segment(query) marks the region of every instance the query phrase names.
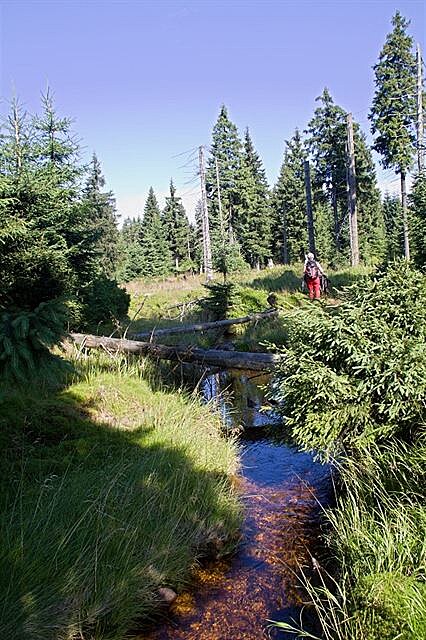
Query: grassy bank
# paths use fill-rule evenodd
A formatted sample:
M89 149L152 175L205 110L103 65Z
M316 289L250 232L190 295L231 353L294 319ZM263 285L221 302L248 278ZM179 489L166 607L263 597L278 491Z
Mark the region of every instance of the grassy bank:
M131 296L130 316L132 320L128 334L173 326L182 322L186 323L213 319L202 305L192 304L193 301L200 300L210 295L204 284L204 277L198 276L170 278L154 281L135 280L127 285L127 289ZM278 266L260 271L254 270L231 274L227 282L235 284L235 294L231 305L227 311L227 317L237 317L267 309L270 305L267 299L269 294L274 293L278 308L286 311L310 305L307 294L301 290L302 264L287 266ZM285 344L287 334L284 320L280 317L266 322L260 322L255 325L242 325L234 328L233 340L238 350L266 350L266 343ZM329 272L332 288L329 299L333 300L340 295L340 289L361 279L372 270L363 266L356 269L347 269ZM219 334L210 332L203 334L161 337L161 341L166 344L183 343L196 343L201 346L208 346L216 341ZM215 282L222 282L221 274L216 274Z
M50 640L82 638L122 640L127 630L154 612L159 602L158 588L165 585L179 590L188 578L190 568L198 557L213 549L223 551L238 530L239 508L231 485L237 464L236 445L221 438L218 421L204 406L180 393L160 390L142 364L92 357L77 365L79 371L67 385L53 392L35 388L3 394L0 407L1 471L1 516L0 623L3 637L12 640Z
M338 472L336 508L326 513L328 555L317 569L315 582L305 581L309 602L315 606L323 627L322 640L424 640L426 635L426 511L424 492L426 473L425 425L426 421L426 275L411 270L407 264L399 263L347 291L339 307L315 307L289 317L286 356L275 380L275 397L283 401L283 411L295 440L306 449L314 448L335 459ZM296 624L291 628L297 637L312 637ZM289 625L280 625L290 631Z

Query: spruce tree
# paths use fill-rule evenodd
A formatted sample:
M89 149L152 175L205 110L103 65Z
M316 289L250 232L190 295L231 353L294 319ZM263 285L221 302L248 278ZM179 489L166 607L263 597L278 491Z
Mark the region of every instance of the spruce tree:
M100 272L108 277L115 277L118 258L118 245L119 235L116 220L116 215L115 200L111 191L104 192L105 180L101 170L101 166L96 154L93 154L89 172L83 192L83 206L85 207L87 218L91 220L96 229L98 237L96 243L97 261Z
M162 217L168 246L172 256L175 271L178 273L182 264L190 269L189 240L189 222L184 208L181 202L181 198L176 196L176 191L172 179L170 182L170 196L166 198L166 205L163 211Z
M371 130L376 136L373 148L382 156L381 162L384 168L393 168L400 175L401 185L401 201L403 213L404 235L404 253L408 260L410 256L406 194L406 175L413 162L415 141L416 87L416 62L412 51L413 41L406 31L410 23L397 11L392 20L393 30L387 37L377 63L374 67L376 89L369 117L371 121Z
M334 236L333 215L332 208L329 202L320 200L315 203L313 214L314 219L316 254L323 264L327 264L332 267L339 265L340 255L336 251L334 240Z
M402 209L400 201L397 196L392 196L388 193L386 193L383 200L383 212L386 235L386 252L388 260L391 261L402 256L404 251L403 234L403 230Z
M3 124L2 164L2 170L3 174L18 178L22 175L24 171L28 171L31 159L32 145L32 133L31 126L28 115L16 97L14 97L11 103L10 110Z
M348 235L344 233L344 222L347 216L346 175L346 138L345 113L343 109L335 104L327 88L317 99L321 104L316 109L307 129L308 136L307 143L308 148L312 155L314 171L312 172L314 195L315 201L321 204L329 204L332 212L333 220L333 234L335 247L337 252L341 252L348 246Z
M278 179L273 191L274 227L275 250L284 264L289 264L303 259L308 246L306 215L306 203L303 162L306 158L306 153L298 128L293 137L286 144L283 161Z
M242 249L242 253L247 262L253 267L259 267L266 264L268 258L272 257L272 214L267 180L264 168L261 160L253 145L248 129L246 128L240 178L240 205L237 210L235 222L235 232Z
M375 167L370 148L368 147L365 134L360 129L359 125L354 122L354 138L356 173L356 184L358 219L358 230L360 257L364 263L376 263L384 258L386 251L385 227L380 192L378 187Z
M138 218L128 218L124 220L122 228L120 232L120 238L119 243L120 249L119 253L121 258L120 265L118 269L118 277L120 281L127 282L139 277L143 274L143 256L141 240L142 226L142 221Z
M242 170L242 144L238 135L237 127L230 121L226 107L223 104L217 121L214 126L212 136L211 156L208 161L206 175L206 185L208 196L208 207L214 266L220 270L226 269L227 256L231 245L236 243L235 229L236 219L241 218L238 210L241 206ZM219 204L218 180L219 184L221 208Z
M45 169L49 174L51 181L62 187L76 187L77 179L82 175L83 169L79 164L79 146L71 130L72 120L67 117L59 117L55 107L52 93L49 88L41 97L42 105L42 115L34 117L33 124L36 142L35 147L35 158L39 167Z
M172 271L172 256L168 246L158 203L152 187L151 186L144 209L144 214L141 227L141 240L142 249L141 253L142 265L142 275L147 276L153 276L166 275Z
M425 223L426 213L426 173L424 171L416 177L410 197L410 217L412 229L412 236L413 258L416 264L421 267L426 267L426 227Z
M347 139L346 116L345 111L339 106L335 104L328 90L324 89L323 94L317 99L321 102L308 126L308 136L307 144L313 158L313 183L315 208L319 207L318 218L322 224L316 226L316 235L319 245L330 247L329 239L320 237L322 233L329 234L331 227L334 246L334 255L329 255L327 260L335 262L348 257L349 241L347 182L347 156L346 147ZM384 254L384 225L379 192L371 153L367 145L365 136L357 122L353 123L357 185L358 228L361 257L364 262L379 260ZM331 215L331 220L327 221L327 215Z
M0 306L3 312L0 333L4 337L0 359L10 374L18 378L36 371L52 360L48 349L65 333L65 317L75 325L80 322L74 312L79 311L82 323L89 306L87 296L90 287L92 297L101 302L95 284L100 272L96 265L98 232L96 226L87 214L86 201L82 198L80 179L84 169L78 161L78 146L73 139L68 118L58 118L50 92L42 99L43 115L33 118L32 126L17 102L13 101L1 141L0 208L0 224L6 231L0 242L0 256L3 272ZM128 306L127 296L112 282L107 282L108 312L114 297L122 309ZM70 301L74 310L73 318L67 316ZM96 323L104 318L96 317ZM96 313L102 305L97 304Z
M66 245L57 229L52 231L49 227L49 218L53 210L58 219L61 210L68 207L68 202L61 204L56 183L40 173L40 168L34 161L38 148L28 120L17 100L13 100L0 142L0 258L2 276L0 280L0 377L4 383L8 380L24 381L32 377L47 378L56 360L49 349L64 336L67 317L66 300L70 295L76 278L71 268Z
M34 140L33 154L36 178L35 183L36 192L40 189L48 191L47 200L32 208L31 215L38 228L42 230L49 244L58 246L62 245L62 250L66 253L75 278L73 293L79 298L83 289L89 285L98 271L96 263L98 252L97 246L98 234L97 226L86 213L86 208L81 199L80 184L85 168L79 164L79 146L71 129L71 118L61 117L57 114L51 91L47 90L46 94L42 95L42 114L33 118Z

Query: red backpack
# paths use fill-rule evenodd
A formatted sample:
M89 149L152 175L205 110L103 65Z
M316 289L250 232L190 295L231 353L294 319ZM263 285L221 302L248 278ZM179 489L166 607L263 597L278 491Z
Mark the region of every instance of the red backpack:
M310 280L315 279L319 276L319 270L317 265L315 261L313 260L308 260L305 267L305 272L306 278Z

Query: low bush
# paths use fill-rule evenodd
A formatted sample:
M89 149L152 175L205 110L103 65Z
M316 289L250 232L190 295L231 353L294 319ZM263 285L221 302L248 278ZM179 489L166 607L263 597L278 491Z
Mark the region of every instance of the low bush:
M333 454L397 435L408 439L414 436L425 416L426 378L426 277L403 261L394 263L371 278L367 277L346 290L340 307L320 305L293 311L287 315L288 338L282 363L275 376L274 397L282 402L283 412L295 438L308 449L314 448Z

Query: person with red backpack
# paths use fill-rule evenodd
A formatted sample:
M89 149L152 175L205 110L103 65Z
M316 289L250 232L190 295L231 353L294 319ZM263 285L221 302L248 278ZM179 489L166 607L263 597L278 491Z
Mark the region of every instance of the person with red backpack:
M321 292L321 276L325 276L324 271L319 262L315 260L314 254L310 252L306 256L304 267L304 274L303 276L309 291L309 296L311 300L320 298Z

